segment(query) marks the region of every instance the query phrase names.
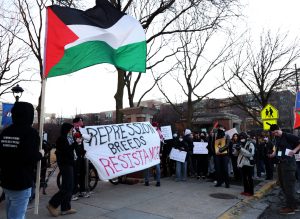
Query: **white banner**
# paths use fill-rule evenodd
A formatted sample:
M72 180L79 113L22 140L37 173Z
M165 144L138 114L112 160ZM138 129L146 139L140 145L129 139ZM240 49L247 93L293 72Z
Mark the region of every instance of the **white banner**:
M172 133L171 126L163 126L161 127L160 128L160 129L164 138L164 140L168 140L173 139Z
M208 154L208 150L207 148L208 142L193 142L194 145L193 150L193 154Z
M159 155L160 151L160 139L158 133L149 122L138 122L134 123L130 123L95 126L87 126L79 130L84 134L92 136L89 142L84 141L84 147L87 152L86 157L92 162L96 169L101 180L106 180L145 169L160 163L160 159Z
M172 149L170 153L170 159L181 162L185 162L186 157L187 153L186 151L181 151L177 149L173 148Z

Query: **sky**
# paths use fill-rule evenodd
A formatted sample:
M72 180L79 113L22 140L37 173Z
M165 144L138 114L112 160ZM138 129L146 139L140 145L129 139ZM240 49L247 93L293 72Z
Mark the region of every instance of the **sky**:
M74 117L76 114L97 112L115 110L115 104L114 95L116 91L117 81L117 74L113 66L106 64L93 66L69 75L51 78L48 79L46 85L45 113L54 113L58 116ZM254 37L258 37L262 29L283 32L288 32L291 38L296 37L300 32L300 23L297 14L300 7L300 1L296 0L249 0L243 1L246 5L243 11L245 17L238 25L241 31L247 27L251 29L251 33ZM40 84L36 82L27 87L22 86L25 91L20 99L23 101L28 101L36 105L40 90ZM157 99L162 97L156 89L144 98L144 100L153 99ZM14 101L8 94L3 101ZM124 107L128 106L126 94L124 99ZM145 87L148 80L144 79ZM218 92L214 95L218 95L222 92ZM124 90L125 95L127 90Z

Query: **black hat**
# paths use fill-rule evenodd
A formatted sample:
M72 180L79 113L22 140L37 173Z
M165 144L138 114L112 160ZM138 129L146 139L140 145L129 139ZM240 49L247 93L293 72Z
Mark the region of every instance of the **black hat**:
M239 135L239 138L247 139L248 137L247 133L243 132L239 133L238 137Z
M270 127L270 131L280 130L280 127L276 124L271 124Z
M84 120L80 117L77 117L73 119L73 123L78 123L81 119L82 121Z

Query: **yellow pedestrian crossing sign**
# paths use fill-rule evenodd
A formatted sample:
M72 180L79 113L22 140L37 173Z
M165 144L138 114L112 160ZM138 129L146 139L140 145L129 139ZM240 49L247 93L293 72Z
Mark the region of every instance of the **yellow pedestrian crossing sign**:
M279 118L279 114L277 109L273 106L270 104L268 104L262 109L261 114L261 119L264 120L272 120L277 119Z
M263 130L268 131L269 130L271 125L273 124L277 124L277 119L273 119L275 120L263 120Z

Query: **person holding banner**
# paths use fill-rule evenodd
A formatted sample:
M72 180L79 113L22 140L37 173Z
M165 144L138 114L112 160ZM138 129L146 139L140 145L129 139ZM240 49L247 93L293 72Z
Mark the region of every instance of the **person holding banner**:
M157 122L153 122L152 125L156 130L160 138L160 150L161 150L163 143L164 145L164 140L163 136L159 127L159 124ZM160 187L161 183L160 182L160 172L161 174L160 167L160 163L159 163L155 165L156 173L155 171L156 175L156 186L159 187ZM150 169L152 168L151 166L151 168L147 168L144 172L145 178L145 186L149 186Z
M62 176L62 182L61 187L57 193L51 198L48 205L47 204L47 208L50 214L55 217L59 216L59 214L63 215L72 214L77 212L76 210L71 208L71 199L74 186L74 164L75 162L74 157L75 143L73 137L73 125L69 123L63 123L61 127L61 132L59 137L56 142L56 151L57 163ZM61 212L57 211L59 206L61 207Z
M4 129L0 136L0 168L2 172L1 186L3 187L5 195L7 219L24 219L26 212L34 180L34 170L38 161L45 155L43 150L39 151L39 146L40 138L38 132L32 127L34 116L34 109L32 104L25 102L16 102L13 107L11 112L12 114L12 125L11 125Z

